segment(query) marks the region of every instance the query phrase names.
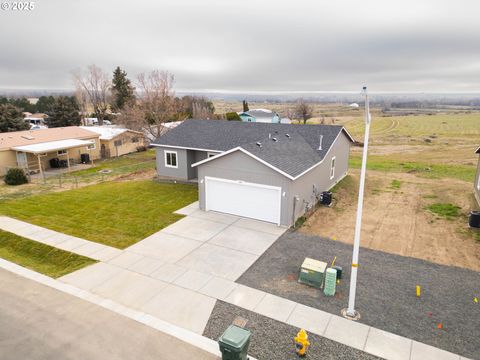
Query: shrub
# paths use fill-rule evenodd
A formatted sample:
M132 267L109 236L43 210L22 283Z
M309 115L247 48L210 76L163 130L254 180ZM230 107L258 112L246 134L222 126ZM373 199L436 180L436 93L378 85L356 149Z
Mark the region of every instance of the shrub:
M136 152L142 152L147 151L147 147L145 146L137 146L136 150L138 151Z
M8 170L4 180L6 184L11 185L19 185L23 184L28 183L28 180L26 175L23 169L17 168L12 168Z
M226 119L230 121L241 121L241 119L239 115L235 112L229 112L225 114Z

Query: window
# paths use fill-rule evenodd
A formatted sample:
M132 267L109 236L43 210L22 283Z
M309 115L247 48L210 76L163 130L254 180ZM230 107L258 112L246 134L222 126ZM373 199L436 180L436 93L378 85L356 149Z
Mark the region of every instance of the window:
M117 147L122 146L122 140L115 140L114 142L114 146Z
M331 166L330 175L330 179L333 179L335 175L335 162L336 158L334 156L331 160Z
M139 142L139 138L137 137L132 137L131 140L132 143L138 143Z
M89 145L87 145L87 150L94 150L96 149L96 145L95 140L91 140L91 144Z
M177 157L177 152L173 151L165 151L165 167L176 168L178 168Z
M67 150L58 150L57 152L57 156L65 155L67 154Z
M216 155L217 155L217 153L209 152L207 154L207 158L210 158Z

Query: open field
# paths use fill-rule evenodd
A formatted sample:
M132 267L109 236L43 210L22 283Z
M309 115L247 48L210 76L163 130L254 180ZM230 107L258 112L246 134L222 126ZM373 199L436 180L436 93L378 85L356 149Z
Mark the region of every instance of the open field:
M27 268L54 278L60 277L67 274L97 262L95 260L47 245L31 240L24 238L8 232L0 230L0 258L10 261Z
M445 178L434 179L419 177L414 174L391 172L368 171L367 176L361 241L362 246L395 254L419 258L441 264L458 266L480 271L480 234L468 228L467 214L474 205L471 183ZM304 224L300 231L307 234L313 234L349 243L353 243L358 187L358 171L356 170L334 188L334 203L332 207L320 207ZM442 211L449 209L458 205L456 216L443 216Z
M74 190L32 196L14 200L5 201L0 203L0 213L60 232L118 248L124 248L154 233L183 217L172 212L194 202L197 198L197 189L195 185L166 184L147 180L145 181L111 181Z

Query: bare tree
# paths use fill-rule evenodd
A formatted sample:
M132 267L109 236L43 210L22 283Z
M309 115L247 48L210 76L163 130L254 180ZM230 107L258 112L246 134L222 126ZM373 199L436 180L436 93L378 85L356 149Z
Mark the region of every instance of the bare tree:
M160 136L164 131L164 123L174 120L177 113L177 103L175 100L175 94L173 90L174 80L174 75L166 71L153 70L153 72L138 74L136 88L137 92L136 97L136 103L124 109L118 121L130 129L141 131L145 131L153 138Z
M297 104L295 108L295 112L297 116L298 119L303 121L303 124L306 124L309 118L310 119L313 115L313 107L309 104L302 98L298 99Z
M79 70L73 73L74 80L76 85L77 93L83 93L82 97L88 98L88 101L97 117L99 125L103 125L103 121L107 113L109 106L111 81L108 74L99 67L93 64L87 67L87 71L85 72Z

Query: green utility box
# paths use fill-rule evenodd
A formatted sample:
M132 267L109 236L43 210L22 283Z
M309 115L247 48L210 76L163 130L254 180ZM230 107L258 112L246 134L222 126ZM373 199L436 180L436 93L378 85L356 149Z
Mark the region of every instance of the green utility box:
M221 353L222 353L222 360L248 360L247 353L250 341L251 332L247 330L234 325L230 325L225 331L218 341Z
M314 287L321 288L323 284L324 280L324 275L327 267L327 263L323 262L313 259L309 258L305 258L300 270L300 273L298 281L300 282Z

